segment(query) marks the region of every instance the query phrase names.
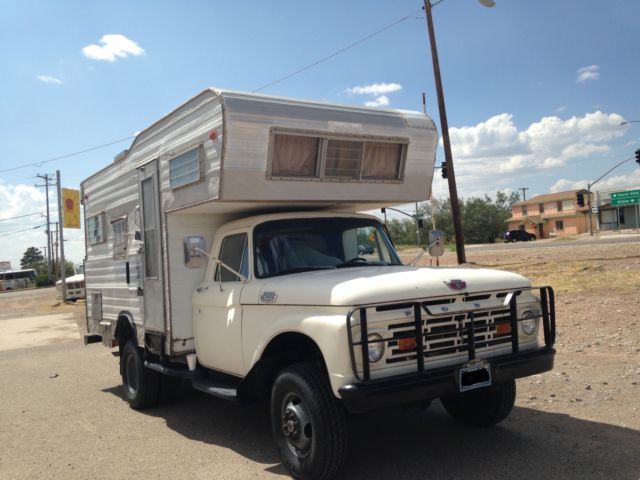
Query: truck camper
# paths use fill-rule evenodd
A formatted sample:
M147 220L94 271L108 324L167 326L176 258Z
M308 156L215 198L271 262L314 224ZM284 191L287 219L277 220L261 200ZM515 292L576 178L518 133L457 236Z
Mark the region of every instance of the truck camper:
M473 268L437 268L403 265L386 230L377 217L358 212L430 199L438 135L433 120L422 113L339 105L212 89L200 93L137 135L128 150L82 183L87 253L85 264L87 319L86 343L102 342L119 356L124 395L134 409L151 407L158 401L161 384L180 377L206 393L243 404L269 401L274 439L283 463L295 478L334 479L347 459L346 413L359 413L405 404L427 405L437 397L456 420L473 426L491 426L506 418L514 405L516 379L553 368L555 328L554 296L551 287L533 287L527 279L513 273Z

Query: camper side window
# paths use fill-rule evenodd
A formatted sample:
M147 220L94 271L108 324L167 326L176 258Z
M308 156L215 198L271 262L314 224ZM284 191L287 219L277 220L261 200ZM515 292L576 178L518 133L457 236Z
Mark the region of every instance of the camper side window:
M228 236L223 239L222 246L220 251L219 260L229 267L247 277L248 273L247 233L241 233ZM233 272L219 264L218 265L215 276L215 281L227 282L241 280Z
M90 246L91 245L102 243L105 241L104 230L104 217L105 215L104 212L92 217L87 220L87 233Z
M182 186L197 182L201 179L201 150L200 146L188 151L169 160L170 172L170 186L172 190Z
M111 222L113 235L113 259L120 259L125 257L127 242L127 217L115 219Z

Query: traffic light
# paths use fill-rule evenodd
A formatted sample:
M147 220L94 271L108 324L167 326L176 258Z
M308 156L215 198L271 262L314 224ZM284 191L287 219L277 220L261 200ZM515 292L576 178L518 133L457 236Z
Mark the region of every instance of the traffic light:
M635 152L636 164L637 162L640 166L640 149L637 149Z
M447 166L446 162L443 162L441 165L441 174L443 179L447 179L448 177L447 170Z
M577 205L580 207L584 207L585 203L584 202L584 191L579 191L577 192L576 193L576 197Z

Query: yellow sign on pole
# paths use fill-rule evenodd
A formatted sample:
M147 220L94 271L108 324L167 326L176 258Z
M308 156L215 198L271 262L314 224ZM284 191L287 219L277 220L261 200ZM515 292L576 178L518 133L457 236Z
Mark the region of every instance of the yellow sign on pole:
M80 229L80 199L79 190L63 188L62 191L63 215L63 224L64 228L73 228Z

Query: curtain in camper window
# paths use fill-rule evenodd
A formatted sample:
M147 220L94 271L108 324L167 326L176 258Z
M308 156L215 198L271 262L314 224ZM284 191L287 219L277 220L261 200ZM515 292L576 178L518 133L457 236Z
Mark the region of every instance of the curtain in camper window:
M399 178L400 165L402 149L402 144L382 142L366 142L365 146L362 177L368 179L386 179L391 180Z
M326 157L325 176L327 177L348 178L359 179L362 157L363 143L359 142L340 140L328 140Z
M317 176L318 145L319 143L319 138L290 135L282 135L278 134L274 136L274 146L272 168L272 175L277 176L308 177L313 177Z

